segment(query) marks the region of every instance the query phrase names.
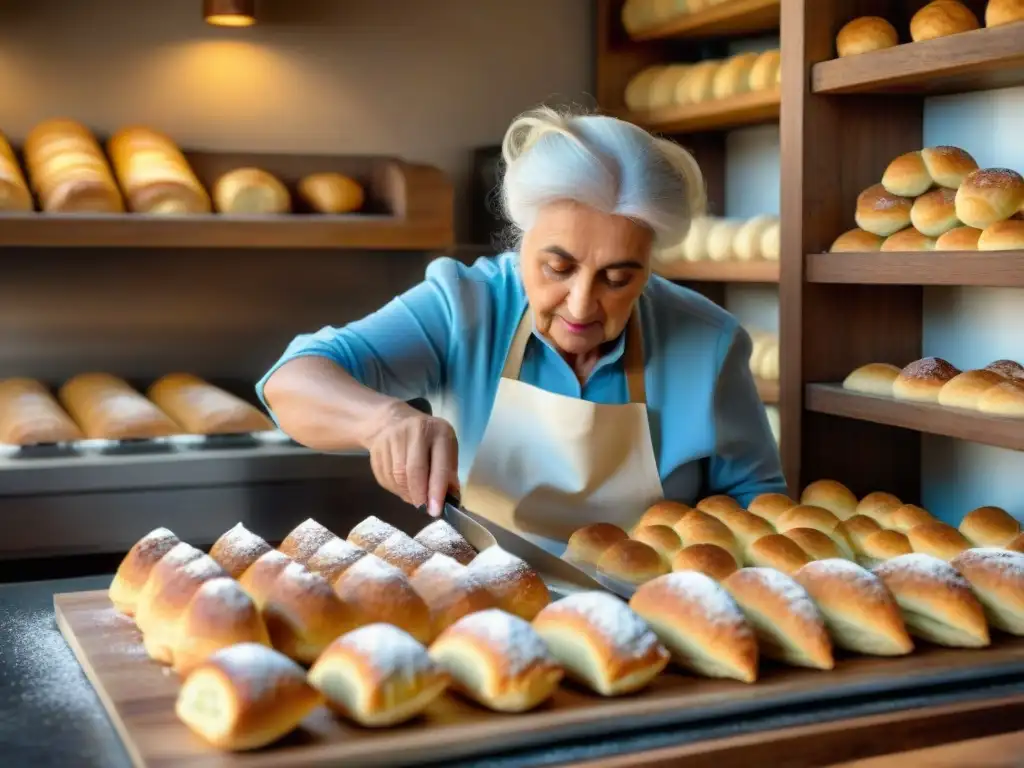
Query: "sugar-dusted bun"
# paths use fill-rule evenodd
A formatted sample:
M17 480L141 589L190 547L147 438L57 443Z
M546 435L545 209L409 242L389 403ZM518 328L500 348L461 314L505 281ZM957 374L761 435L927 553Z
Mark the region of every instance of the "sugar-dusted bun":
M1014 170L1003 168L978 169L968 175L956 193L956 212L959 219L966 225L982 230L1015 214L1024 202L1024 178Z
M726 579L722 584L740 607L757 636L762 655L791 665L829 670L834 667L832 645L826 630L823 617L805 589L789 576L775 569L758 567L741 569Z
M180 542L177 536L168 529L161 527L150 532L134 544L120 564L108 590L108 596L118 611L129 616L134 615L138 598L152 570L160 560Z
M754 52L746 52L728 58L716 71L712 83L712 96L716 99L727 98L748 92L750 84L750 72L759 55Z
M302 720L323 702L321 695L307 683L305 670L283 655L260 644L243 643L220 650L200 664L182 684L175 705L175 714L192 731L218 749L236 751L254 750L275 742L297 728Z
M781 62L781 55L779 49L765 51L760 54L754 62L749 73L749 90L754 91L768 90L775 87Z
M936 249L936 239L923 234L911 226L886 238L881 247L881 252L908 252L931 251Z
M810 528L794 528L786 531L783 535L799 546L808 556L812 560L823 560L846 557L844 553L833 539L820 531Z
M499 606L497 601L467 566L443 554L435 553L427 562L420 566L410 579L410 583L430 609L432 631L434 638L465 615Z
M777 222L777 217L766 215L760 215L751 218L744 222L736 233L733 242L733 250L736 258L741 261L751 261L763 258L760 247L763 234L773 223Z
M671 562L672 572L683 571L696 571L704 574L717 581L721 581L739 568L733 555L723 548L713 544L694 544L683 549L674 556Z
M777 219L763 231L761 238L760 247L762 258L769 261L779 262L781 247L781 224Z
M856 551L856 559L858 563L867 568L872 568L893 558L903 555L912 553L912 548L906 535L897 531L885 529L867 536L861 541Z
M837 647L857 653L881 656L895 656L909 654L914 647L895 599L878 577L855 563L842 559L827 559L806 564L793 575L793 579L806 590L823 616L828 633Z
M368 555L366 551L338 536L324 543L306 563L308 569L323 576L332 586L342 573L362 558Z
M378 545L398 531L395 527L376 517L371 515L355 526L349 533L347 540L351 543L371 553Z
M530 622L550 601L550 594L547 587L541 578L528 563L495 545L481 552L468 566L470 572L488 591L502 610Z
M1006 359L1003 359L994 361L985 367L984 369L996 372L1009 379L1020 379L1024 380L1024 367L1018 362Z
M697 544L713 544L727 550L734 558L738 566L742 564L743 558L740 547L731 531L717 519L703 512L696 510L685 516L680 522L675 525L674 529L681 539L685 548Z
M430 610L424 600L414 589L409 580L402 571L372 555L360 559L342 572L333 583L333 588L337 596L357 613L365 624L382 622L394 625L407 632L419 642L426 644L434 637Z
M266 601L279 574L293 561L286 555L277 550L272 550L259 557L239 578L239 583L250 596L258 607L262 608Z
M783 534L775 534L761 538L752 544L748 550L746 559L753 567L770 568L785 573L792 573L810 561L811 557L794 541Z
M666 667L670 658L669 653L644 621L620 599L606 592L591 591L573 594L549 605L535 618L533 625L557 660L561 663L569 677L603 696L614 696L631 693L643 688Z
M911 221L913 228L921 234L933 238L937 237L960 225L960 222L956 215L955 200L956 190L943 187L939 187L920 196L914 202L911 209Z
M836 515L825 508L813 505L802 504L788 510L780 516L776 523L776 527L781 533L794 528L813 528L829 535L834 532L839 524L840 520Z
M880 185L891 195L909 198L914 198L922 195L932 187L934 182L928 170L920 151L913 151L901 155L892 160L884 172Z
M405 631L389 624L375 623L354 630L334 640L312 666L308 675L309 683L323 695L328 706L343 717L369 728L394 726L408 721L420 714L447 689L450 683L450 675L431 658L425 647Z
M853 391L873 395L891 397L893 392L893 384L900 373L900 368L887 363L869 363L858 368L849 374L843 382L843 388Z
M970 547L970 543L961 533L951 526L936 520L919 524L911 528L906 534L914 553L926 554L948 562L952 560L959 554Z
M436 520L418 532L415 539L420 543L437 553L445 555L464 565L468 565L478 553L473 548L463 536L444 520Z
M278 549L296 562L304 564L309 560L324 543L337 536L315 520L309 518L294 528L281 543Z
M1024 220L1007 220L992 224L983 230L976 245L979 251L1024 250Z
M613 545L628 538L628 534L620 528L608 523L595 523L583 527L577 530L570 536L563 558L572 563L590 566L596 566L598 561L605 551Z
M233 578L214 578L202 584L192 597L178 622L172 652L174 671L184 676L214 653L221 649L240 643L255 643L270 647L271 641L263 618L257 606Z
M1012 417L1024 417L1024 381L1018 380L1007 380L987 389L977 400L977 411L995 416Z
M1021 533L1021 525L1019 521L1003 509L995 506L984 506L975 509L965 515L959 526L960 533L975 547L1002 547Z
M524 712L535 708L551 697L564 675L564 671L536 630L525 620L496 608L463 617L444 631L430 647L430 657L451 675L454 689L485 707L498 712Z
M872 252L880 250L885 238L867 231L858 227L843 233L833 243L828 251L832 253L849 252Z
M882 530L882 526L874 519L862 514L857 514L841 522L837 529L843 534L855 553L861 549L864 540L872 534Z
M891 519L891 528L901 532L906 533L918 525L935 522L935 518L926 510L916 505L910 504L905 504L894 510Z
M958 226L946 232L937 238L935 245L935 251L978 251L978 243L982 230L966 226Z
M695 571L681 571L660 577L640 587L628 603L634 612L648 624L671 654L674 664L705 677L734 679L749 683L755 682L758 674L758 647L755 635L740 609L727 591L711 578Z
M910 212L913 202L911 198L890 193L879 183L864 190L857 198L855 219L858 227L870 233L883 237L888 237L910 225Z
M632 529L634 533L642 527L651 525L674 526L691 508L683 504L667 500L662 500L649 507L639 519ZM597 524L601 526L610 524ZM610 535L615 535L613 530Z
M144 633L148 630L149 614L154 602L160 599L160 593L166 589L175 576L176 572L186 565L204 557L203 552L187 543L178 541L150 569L145 582L137 595L134 608L134 617L139 630ZM183 608L191 594L189 594L187 599L182 601L180 607Z
M652 547L639 541L625 540L612 545L602 555L597 564L597 571L609 577L631 584L638 585L669 572L668 564L658 551Z
M798 505L798 502L783 494L777 493L764 493L752 500L748 506L748 511L774 524L781 514L791 508Z
M841 520L847 519L855 514L858 501L856 496L843 484L833 480L824 479L813 482L804 488L800 500L801 505L809 505L823 508L831 512Z
M839 57L846 57L883 49L893 47L899 44L898 33L891 23L883 18L875 16L864 16L853 19L842 27L836 38L836 48Z
M978 20L972 11L956 0L934 0L915 13L910 22L911 39L915 42L934 39L981 28Z
M978 169L978 165L974 158L966 151L954 146L943 145L921 149L921 157L929 175L938 186L956 190L970 173Z
M988 0L985 13L985 27L994 27L1018 21L1024 20L1024 3L1019 0Z
M892 528L892 514L895 510L903 505L902 501L894 495L886 492L876 491L868 494L858 503L856 513L871 518L877 522L884 528Z
M250 531L241 523L237 523L217 540L209 552L210 556L222 566L232 578L237 579L257 560L273 548L258 535Z
M976 548L966 550L956 556L950 563L966 580L983 608L989 624L993 627L1017 636L1024 636L1024 554L997 548Z
M666 525L651 525L637 529L632 536L634 540L643 543L652 548L667 562L682 548L682 541L677 533L670 527Z
M407 576L411 576L419 566L426 562L435 552L401 531L396 531L376 547L372 553L376 556L403 571Z
M942 358L926 357L911 363L904 367L893 383L893 396L898 399L921 402L937 402L940 391L945 384L959 374L960 370Z
M912 635L936 644L951 647L979 648L989 645L989 632L982 606L974 596L968 583L950 564L929 555L912 553L896 557L875 567L873 572L884 582L899 604L907 627Z
M983 370L969 370L959 374L947 382L939 391L938 402L942 406L970 409L977 409L982 394L992 387L1005 381L1005 377L993 371Z
M707 514L718 517L721 512L725 511L742 510L741 505L734 499L728 495L718 494L701 499L696 505L696 509Z

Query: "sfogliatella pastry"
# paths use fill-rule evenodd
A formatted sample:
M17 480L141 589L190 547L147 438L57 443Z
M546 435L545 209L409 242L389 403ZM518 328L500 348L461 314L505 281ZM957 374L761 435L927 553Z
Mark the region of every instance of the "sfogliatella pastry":
M277 550L272 550L259 557L239 578L239 583L250 596L258 607L262 608L266 602L276 580L282 571L290 564L294 562L290 557Z
M951 647L978 648L989 645L989 632L982 606L975 597L967 581L948 563L928 555L913 553L896 557L875 567L874 572L885 584L900 606L907 627L912 635L936 644Z
M373 551L374 555L403 571L407 576L411 576L416 569L432 557L436 553L403 532L397 531L379 544Z
M695 544L681 550L672 558L671 565L673 572L680 571L695 571L706 575L716 581L722 581L739 567L733 555L724 549L714 544Z
M784 573L791 573L809 562L811 558L797 543L783 534L773 534L756 541L748 550L748 560L753 567L771 568Z
M781 514L794 506L798 506L798 502L783 494L775 493L766 493L760 495L750 502L748 511L774 524Z
M168 529L162 527L153 530L134 544L120 564L111 583L108 594L115 608L120 612L129 616L134 615L138 598L152 570L160 560L180 542L177 536Z
M535 708L551 697L564 675L564 671L530 623L499 609L490 609L463 617L443 631L430 647L430 657L451 675L454 689L485 707L500 712L524 712Z
M681 571L660 577L640 587L629 601L630 608L648 624L671 654L673 662L685 669L707 677L736 679L748 683L756 682L758 671L758 647L756 638L738 606L725 589L706 575L693 571Z
M992 627L1014 635L1024 636L1024 554L997 548L976 548L966 550L957 555L950 563L966 580L983 607L988 621Z
M335 592L343 602L352 607L363 623L388 623L403 629L419 642L426 644L433 638L430 610L402 571L372 555L359 559L339 575L332 584Z
M823 616L805 589L792 578L781 572L770 568L744 568L729 576L722 584L740 607L757 636L761 653L765 656L791 665L828 670L834 667L832 645L826 630Z
M294 528L280 544L279 550L295 561L304 565L325 543L336 537L331 531L313 519L309 518Z
M970 543L961 533L951 526L938 521L931 521L910 528L906 535L914 552L930 555L939 559L949 562L962 552L970 547Z
M904 367L893 383L893 397L898 399L921 402L938 402L939 393L944 385L962 372L947 361L936 357L926 357L911 363Z
M343 539L336 537L325 542L305 564L308 569L321 575L333 586L342 573L362 558L368 555L366 551Z
M577 530L570 536L563 558L569 562L585 566L596 567L598 561L605 551L613 545L628 538L628 534L617 526L607 523L595 523L583 527Z
M876 533L869 535L862 540L856 551L856 559L859 564L867 568L872 568L893 558L903 555L912 553L912 548L906 535L894 530L884 529Z
M984 506L973 510L966 515L959 526L959 530L973 547L1001 547L1021 533L1021 523L1000 507L990 506Z
M418 568L409 582L430 609L432 634L435 638L445 629L466 615L497 606L497 602L491 594L466 566L443 554L435 553L429 560Z
M322 696L307 682L305 670L282 654L259 644L243 643L220 650L198 666L181 685L174 712L192 731L217 748L234 751L258 749L276 741L296 729L304 718L323 702Z
M855 495L843 484L833 480L818 480L808 485L801 495L800 504L814 506L828 510L841 520L851 517L856 513L858 501Z
M854 370L843 381L843 388L852 391L878 396L893 397L893 385L900 373L900 369L893 365L885 363L869 363Z
M88 438L118 440L147 439L172 435L182 430L154 404L120 378L104 373L86 373L77 375L65 382L58 392L59 400Z
M615 696L631 693L647 686L668 664L670 655L647 624L625 603L611 594L593 591L573 594L549 605L535 618L533 625L551 652L564 668L568 677L603 696Z
M655 549L639 541L625 540L612 545L606 550L597 563L598 572L614 579L634 585L638 585L669 572L667 561Z
M349 542L363 549L368 552L372 552L381 543L399 530L375 516L369 516L352 529L347 538Z
M482 584L495 600L499 608L508 613L530 622L550 601L550 596L547 586L533 568L523 560L497 546L492 546L479 554L468 566L470 574Z
M308 679L311 685L323 694L328 706L337 713L365 727L390 727L406 722L419 715L446 690L450 682L449 674L429 656L426 648L406 632L389 624L375 623L351 631L332 642L310 669Z
M238 397L191 374L175 373L165 375L152 384L147 391L147 396L188 433L205 435L222 434L239 434L265 431L273 429L272 421L257 408Z
M208 554L221 565L233 579L239 579L253 563L273 548L258 535L248 530L242 523L238 523L222 535L215 543Z
M828 559L809 563L793 574L793 578L806 590L824 617L826 628L836 646L857 653L881 656L894 656L909 654L914 647L895 599L878 577L857 564L841 559Z
M67 442L82 439L82 432L53 396L47 387L35 379L11 378L0 381L0 444L19 445L32 445ZM4 180L0 174L0 185Z
M468 565L477 554L473 548L460 533L444 520L437 520L424 528L414 537L417 541L433 551L447 556L464 565Z

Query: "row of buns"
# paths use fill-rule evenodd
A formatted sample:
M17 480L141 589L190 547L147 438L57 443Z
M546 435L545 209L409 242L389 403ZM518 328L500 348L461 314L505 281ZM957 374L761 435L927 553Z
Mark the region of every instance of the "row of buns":
M1002 417L1024 417L1024 366L1014 360L1000 359L983 368L962 371L942 358L927 357L914 361L902 368L886 363L870 363L856 369L847 376L843 383L845 389L865 394L971 410Z
M121 378L105 373L84 373L67 380L54 395L47 386L35 379L15 378L0 380L0 443L22 446L71 442L86 439L126 440L155 438L186 434L236 434L273 430L273 424L262 411L242 399L191 374L174 372L157 379L144 395Z
M707 260L719 262L726 261L754 261L759 260L778 261L780 252L780 222L776 215L759 215L748 219L733 219L709 216L697 217L692 221L684 239L677 244L663 249L657 254L660 261L667 263L683 260L693 262Z
M24 151L26 174L22 174L15 154L6 138L0 135L0 212L26 212L34 210L33 194L42 211L56 213L120 213L127 211L156 215L208 214L213 210L228 214L282 214L293 210L292 193L275 175L256 167L235 168L219 177L208 192L177 145L166 135L149 127L133 126L120 129L109 139L105 151L88 127L69 119L52 119L36 125L25 138ZM337 173L314 173L300 180L297 189L300 198L313 210L320 213L345 213L359 210L364 202L364 191L357 181Z
M948 36L981 28L981 23L972 10L958 0L935 0L921 7L911 18L908 30L911 42L919 42ZM842 27L835 40L838 57L857 55L900 45L900 37L895 27L886 19L876 16L864 16L853 19ZM985 27L994 27L1024 20L1024 5L1018 0L989 0L986 5L984 19Z
M624 28L631 35L639 34L653 27L732 1L733 0L626 0L622 8L621 17Z
M770 381L777 381L779 377L779 340L777 334L761 331L751 330L750 334L752 342L752 348L750 360L750 368L753 375L758 378Z

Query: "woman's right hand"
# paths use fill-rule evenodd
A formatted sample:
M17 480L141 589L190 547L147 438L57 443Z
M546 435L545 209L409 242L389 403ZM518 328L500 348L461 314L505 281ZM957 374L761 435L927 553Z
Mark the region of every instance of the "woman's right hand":
M451 490L458 490L458 449L456 435L451 425L443 419L426 415L403 402L395 402L387 408L380 427L367 442L372 470L377 481L382 487L415 506L426 506L429 514L437 518L442 512L446 494Z

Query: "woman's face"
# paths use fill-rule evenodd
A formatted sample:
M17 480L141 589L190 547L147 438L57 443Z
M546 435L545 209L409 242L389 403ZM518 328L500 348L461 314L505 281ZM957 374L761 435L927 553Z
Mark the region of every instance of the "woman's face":
M648 228L624 217L604 213L573 201L561 201L544 206L534 225L525 235L521 249L521 270L528 299L534 314L537 330L565 354L579 356L596 350L600 345L617 337L624 329L634 304L644 289L649 275L653 234Z

